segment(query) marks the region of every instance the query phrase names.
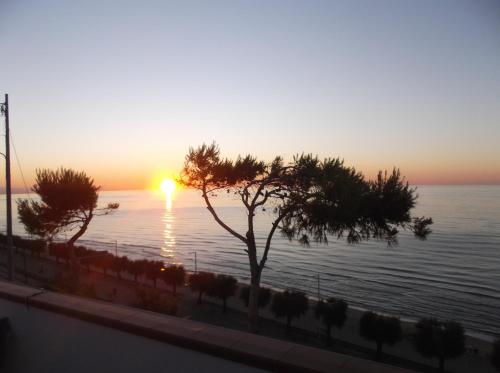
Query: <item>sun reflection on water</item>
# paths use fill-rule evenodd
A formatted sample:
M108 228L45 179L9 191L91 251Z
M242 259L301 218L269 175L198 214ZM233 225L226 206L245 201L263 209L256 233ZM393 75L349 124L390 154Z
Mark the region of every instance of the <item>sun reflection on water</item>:
M166 208L162 220L164 222L165 226L163 233L164 239L163 245L161 249L161 255L166 258L170 261L174 262L175 256L175 251L176 241L173 229L174 224L175 220L171 207L171 199L169 205L169 201L167 198Z

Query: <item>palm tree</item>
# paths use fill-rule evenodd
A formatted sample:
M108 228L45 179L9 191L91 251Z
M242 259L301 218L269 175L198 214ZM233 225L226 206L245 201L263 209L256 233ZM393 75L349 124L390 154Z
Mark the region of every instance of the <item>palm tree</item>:
M445 358L454 358L462 355L465 351L465 336L463 327L460 323L453 321L442 322L434 318L427 319L421 319L415 326L416 330L414 342L417 350L423 357L437 357L439 361L439 367L440 371L444 371Z
M227 299L233 296L237 289L237 280L232 276L228 275L218 274L212 283L212 287L208 289L207 295L221 299L223 303L223 312L225 313L227 308L226 305Z
M162 277L166 284L171 285L173 290L173 294L176 295L176 287L184 284L185 277L186 273L184 267L181 265L170 265L162 271Z
M299 291L289 290L288 289L280 293L275 293L273 298L272 309L273 312L277 318L286 317L286 328L287 332L290 331L292 319L297 318L303 315L307 312L308 308L308 299L304 293Z
M331 331L333 325L338 328L342 328L346 320L347 316L347 311L348 307L347 302L341 299L329 298L326 301L322 300L318 302L315 310L315 314L316 318L319 318L326 327L327 342L331 342Z
M202 295L207 292L213 287L213 283L215 280L215 274L210 272L199 272L190 275L188 280L190 289L194 292L198 292L198 297L197 304L202 304Z
M402 339L402 330L399 318L395 317L385 316L369 311L363 314L360 320L360 335L364 338L371 341L375 341L377 345L377 360L380 360L382 353L382 348L383 344L393 345Z

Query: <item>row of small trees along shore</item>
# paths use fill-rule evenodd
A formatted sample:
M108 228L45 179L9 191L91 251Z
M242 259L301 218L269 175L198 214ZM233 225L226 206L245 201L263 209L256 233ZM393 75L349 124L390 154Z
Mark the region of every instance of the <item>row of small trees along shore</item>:
M121 280L123 273L127 273L137 282L140 277L150 280L155 288L159 279L170 287L173 294L177 294L178 287L188 286L192 292L196 293L197 303L202 304L204 295L221 300L223 313L227 311L227 300L237 295L242 302L248 307L251 287L247 285L238 286L238 282L233 276L208 272L188 273L182 265L165 265L162 261L141 259L134 260L124 256L116 256L106 251L89 249L83 246L75 246L75 253L82 270L100 269L105 274L112 274ZM416 349L423 357L433 357L438 359L440 369L444 371L444 363L446 359L458 357L465 352L465 336L463 328L460 323L453 321L441 321L431 318L421 320L414 326L413 341ZM259 292L258 307L262 309L269 306L275 317L285 320L287 333L292 332L292 321L308 313L311 302L304 292L288 289L281 291L272 291L268 288L262 287ZM376 358L381 359L383 345L393 345L402 340L403 336L402 326L399 318L383 315L369 311L363 313L359 321L359 332L362 337L376 344ZM332 335L334 330L343 328L348 316L348 303L344 300L331 297L314 302L314 315L325 326L325 340L329 345L333 340ZM65 243L47 243L42 240L27 239L15 236L14 241L16 247L26 250L34 256L40 257L48 248L48 253L56 262L71 263ZM492 356L492 363L500 369L500 342L496 342ZM5 236L0 234L0 243L5 243Z

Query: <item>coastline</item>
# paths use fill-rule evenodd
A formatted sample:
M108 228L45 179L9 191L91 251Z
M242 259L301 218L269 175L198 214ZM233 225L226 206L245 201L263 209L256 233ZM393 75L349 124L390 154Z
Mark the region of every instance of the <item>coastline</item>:
M365 340L359 336L359 319L363 311L355 308L349 308L346 323L341 330L333 329L334 346L325 347L323 340L324 327L314 316L314 300L310 300L309 310L305 317L293 320L293 336L286 335L283 320L276 320L269 306L260 312L262 318L266 325L266 335L272 338L285 339L292 337L292 341L329 349L333 351L370 359L374 359L375 343ZM229 311L225 314L221 312L220 301L204 297L204 304L200 306L196 305L197 294L192 293L186 285L178 288L179 311L176 316L245 331L247 330L246 308L237 294L228 300L227 304ZM127 305L134 305L138 289L143 288L154 292L159 291L171 297L171 289L159 280L157 290L152 287L152 281L142 278L137 284L129 273L123 273L120 280L111 273L105 274L93 266L90 273L82 270L82 279L95 285L95 296L99 299ZM393 346L384 346L383 351L387 363L404 367L412 367L418 371L432 371L436 365L436 360L423 358L414 351L411 339L411 333L414 323L402 319L403 340ZM488 359L491 348L491 343L469 336L466 342L466 353L460 358L447 361L447 368L455 372L466 373L470 371L495 372ZM41 266L45 268L43 274L49 277L58 271L68 272L69 268L62 263L58 264L51 258L39 259L26 255L31 285L44 283L36 279ZM21 250L17 256L17 268L18 280L23 283ZM246 285L239 281L239 286Z

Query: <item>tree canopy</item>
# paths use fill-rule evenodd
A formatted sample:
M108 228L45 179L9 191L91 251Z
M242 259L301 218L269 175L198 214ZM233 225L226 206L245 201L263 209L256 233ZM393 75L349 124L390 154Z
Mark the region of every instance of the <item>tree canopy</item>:
M274 294L271 308L276 317L279 318L285 317L286 321L287 331L291 328L292 319L300 317L306 313L309 307L309 302L307 296L303 292L292 290L287 290L280 292Z
M338 158L327 158L322 160L310 154L297 155L288 164L279 156L267 163L250 155L239 156L234 160L221 157L219 147L213 143L189 149L179 181L183 185L200 191L209 211L217 223L232 235L244 243L249 260L251 279L251 287L249 303L249 315L251 326L258 323L258 294L262 271L266 263L274 235L278 231L289 239L297 239L302 245L309 245L311 241L328 242L329 237L344 238L351 244L370 239L383 240L390 244L397 244L397 233L402 229L411 230L418 239L425 239L431 232L432 218L411 216L411 211L415 205L417 197L415 189L411 188L396 168L390 173L380 172L375 180L366 180L364 176ZM212 202L221 193L227 193L239 199L246 210L247 228L245 232L241 232L224 221L217 212ZM263 237L259 259L254 227L255 215L266 208L272 211L274 216L267 235Z
M327 339L330 340L331 338L331 329L333 325L338 328L342 328L346 320L347 316L347 312L348 306L347 302L342 299L336 299L332 297L325 300L320 300L317 304L315 310L315 316L320 319L327 329Z
M460 323L453 321L442 322L432 317L427 319L421 319L415 326L416 330L414 342L417 350L423 357L438 357L440 369L444 371L444 363L445 359L458 357L465 352L465 335L464 330Z
M360 321L360 335L365 339L376 342L377 346L377 358L380 359L382 352L382 345L385 344L393 345L402 339L402 330L400 320L396 317L386 316L369 311L362 314Z
M42 170L37 170L35 183L32 189L40 197L39 201L24 199L18 200L18 207L19 219L28 233L45 238L51 239L63 232L75 232L67 242L72 245L86 230L93 217L99 215L107 215L119 207L118 203L110 203L104 208L97 208L98 194L100 187L95 185L94 180L83 172L79 172L69 169L61 168L55 171L46 169Z

